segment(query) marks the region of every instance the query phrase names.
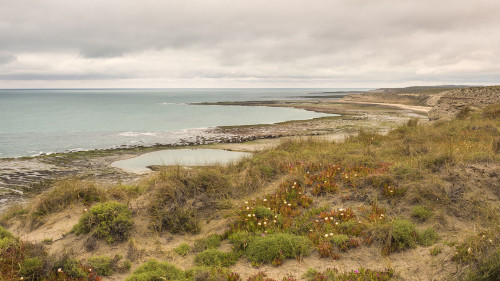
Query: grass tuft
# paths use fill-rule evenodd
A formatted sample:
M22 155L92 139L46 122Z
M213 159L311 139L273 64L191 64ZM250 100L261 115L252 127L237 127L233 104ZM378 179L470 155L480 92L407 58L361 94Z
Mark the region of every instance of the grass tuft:
M432 211L428 208L423 206L417 206L413 207L411 215L418 220L422 222L426 221L433 215Z
M193 246L193 251L198 252L200 252L209 249L214 249L219 247L222 239L220 235L214 234L212 234L208 236L209 237L198 239L196 240Z
M418 244L422 245L423 246L430 246L437 242L439 239L439 237L435 229L431 227L428 228L420 232L418 232L418 239L417 237Z
M191 248L190 247L187 243L183 243L181 244L175 248L174 247L174 252L183 257L185 257L189 252Z
M84 181L73 179L67 179L55 183L52 189L38 196L34 202L32 203L28 213L28 221L31 225L36 227L42 223L44 217L50 214L64 210L68 206L76 202L81 202L84 204L88 204L105 200L106 194L104 190L92 182Z

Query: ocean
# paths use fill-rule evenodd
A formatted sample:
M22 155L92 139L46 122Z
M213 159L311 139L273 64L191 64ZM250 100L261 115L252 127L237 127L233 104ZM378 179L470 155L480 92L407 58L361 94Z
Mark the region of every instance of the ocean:
M172 144L184 139L188 140L204 134L206 129L218 126L261 124L268 124L290 120L301 120L327 116L326 114L296 109L253 106L192 105L192 103L208 102L295 99L301 99L310 94L326 92L364 90L364 89L31 89L27 90L0 90L0 158L19 157L82 150L103 149L132 146L147 146L157 144Z

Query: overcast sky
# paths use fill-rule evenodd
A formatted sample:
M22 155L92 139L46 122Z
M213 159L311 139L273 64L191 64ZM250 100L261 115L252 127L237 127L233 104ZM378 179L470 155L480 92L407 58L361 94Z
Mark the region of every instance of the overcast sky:
M59 0L0 0L0 88L133 87L370 87L451 84L500 85L500 0L495 0L297 0L200 0L196 1L184 0L89 0L81 1Z

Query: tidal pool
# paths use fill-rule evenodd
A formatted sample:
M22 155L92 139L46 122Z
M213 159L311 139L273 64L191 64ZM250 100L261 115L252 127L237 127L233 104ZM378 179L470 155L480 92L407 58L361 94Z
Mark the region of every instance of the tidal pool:
M217 149L176 149L172 150L165 150L148 153L129 159L117 161L112 163L111 166L116 167L128 172L141 174L151 172L148 166L157 165L162 165L166 166L170 165L193 166L198 166L218 164L226 164L252 155L251 153L230 151Z

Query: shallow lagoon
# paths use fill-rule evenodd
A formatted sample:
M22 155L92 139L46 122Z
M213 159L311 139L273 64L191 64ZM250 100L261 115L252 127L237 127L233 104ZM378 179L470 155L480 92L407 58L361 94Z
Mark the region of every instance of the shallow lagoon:
M174 150L165 150L148 153L129 159L117 161L112 163L111 166L116 167L128 172L141 174L151 172L151 170L146 166L159 165L171 165L194 166L198 166L218 164L226 164L252 155L251 153L230 151L217 149L176 149Z

